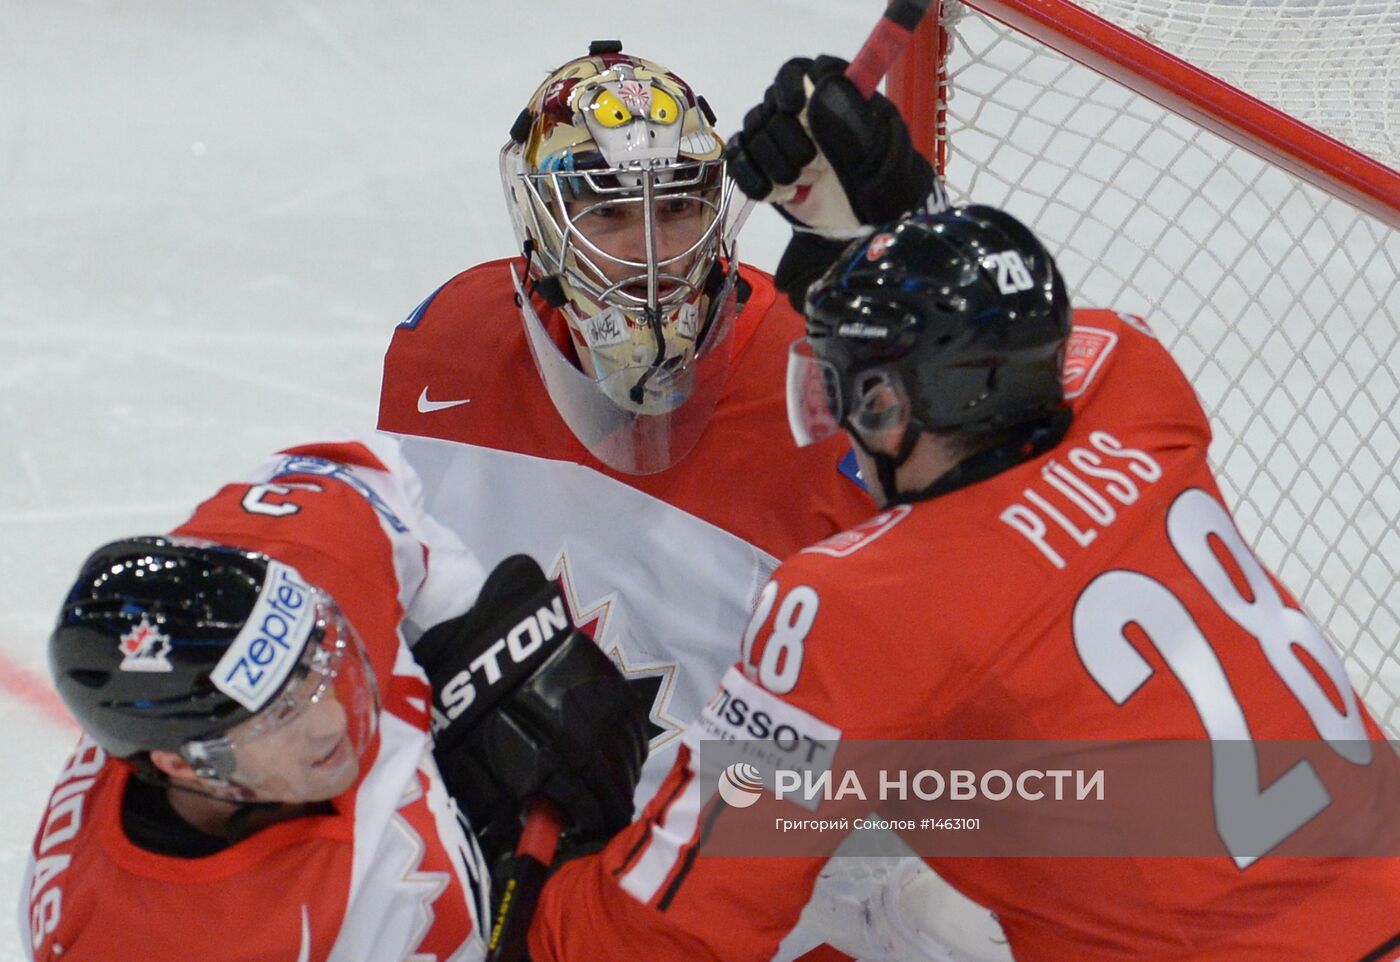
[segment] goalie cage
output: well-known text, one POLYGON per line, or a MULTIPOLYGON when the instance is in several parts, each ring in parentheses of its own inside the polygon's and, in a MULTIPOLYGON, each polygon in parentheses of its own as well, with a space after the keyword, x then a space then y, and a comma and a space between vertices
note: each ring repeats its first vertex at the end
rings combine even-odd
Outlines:
POLYGON ((1243 534, 1344 653, 1353 682, 1391 738, 1400 732, 1400 582, 1394 575, 1400 540, 1400 180, 1400 9, 1390 0, 1083 0, 1082 7, 1060 0, 947 0, 927 18, 886 83, 922 146, 943 169, 954 201, 1002 205, 1033 226, 1054 252, 1078 305, 1107 307, 1145 317, 1187 373, 1213 421, 1212 459, 1243 534))

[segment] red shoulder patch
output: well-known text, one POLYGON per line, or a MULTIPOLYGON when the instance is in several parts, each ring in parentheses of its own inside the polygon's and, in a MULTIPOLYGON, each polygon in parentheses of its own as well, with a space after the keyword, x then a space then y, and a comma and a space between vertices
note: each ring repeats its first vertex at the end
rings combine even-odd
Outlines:
POLYGON ((1087 389, 1118 341, 1118 336, 1115 332, 1100 328, 1075 325, 1065 346, 1065 356, 1062 378, 1065 399, 1071 399, 1082 395, 1087 389))
POLYGON ((909 515, 912 509, 909 505, 899 505, 864 522, 815 544, 802 549, 803 553, 818 553, 837 558, 846 557, 880 537, 909 515))

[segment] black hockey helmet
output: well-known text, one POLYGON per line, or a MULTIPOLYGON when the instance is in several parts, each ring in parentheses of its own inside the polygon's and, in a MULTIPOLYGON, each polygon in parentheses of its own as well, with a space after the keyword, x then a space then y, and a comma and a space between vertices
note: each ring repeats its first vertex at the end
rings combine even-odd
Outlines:
POLYGON ((909 430, 888 471, 902 463, 920 432, 986 434, 1063 418, 1062 360, 1072 318, 1066 287, 1049 253, 1031 231, 1006 212, 986 206, 969 206, 905 218, 852 245, 807 292, 807 337, 793 345, 789 369, 789 415, 796 441, 802 445, 849 427, 861 444, 861 431, 873 427, 861 412, 862 400, 877 382, 894 383, 908 401, 909 430))
MULTIPOLYGON (((177 752, 189 741, 217 736, 254 715, 260 704, 217 685, 212 675, 257 607, 273 561, 259 553, 205 543, 157 537, 144 537, 112 542, 89 556, 65 601, 49 643, 50 667, 60 696, 81 726, 110 754, 122 758, 155 749, 177 752)), ((299 659, 310 636, 294 639, 296 650, 288 656, 299 659)))
POLYGON ((808 335, 814 353, 842 374, 842 398, 854 398, 848 379, 867 367, 883 366, 901 373, 918 429, 935 432, 996 430, 1053 414, 1062 404, 1060 373, 1063 344, 1070 331, 1070 307, 1065 285, 1049 253, 1027 227, 1005 212, 987 206, 971 206, 908 218, 848 249, 839 262, 810 288, 807 299, 808 335))

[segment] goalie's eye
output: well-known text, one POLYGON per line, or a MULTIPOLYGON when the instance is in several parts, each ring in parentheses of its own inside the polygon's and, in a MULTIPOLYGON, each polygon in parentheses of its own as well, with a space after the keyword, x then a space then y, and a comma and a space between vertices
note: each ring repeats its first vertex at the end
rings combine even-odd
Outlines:
POLYGON ((612 91, 604 89, 600 91, 589 106, 597 122, 604 128, 616 128, 632 120, 632 113, 612 91))
POLYGON ((673 96, 658 86, 654 85, 651 88, 650 111, 649 117, 654 122, 665 125, 670 125, 674 123, 680 118, 681 112, 679 105, 673 96))

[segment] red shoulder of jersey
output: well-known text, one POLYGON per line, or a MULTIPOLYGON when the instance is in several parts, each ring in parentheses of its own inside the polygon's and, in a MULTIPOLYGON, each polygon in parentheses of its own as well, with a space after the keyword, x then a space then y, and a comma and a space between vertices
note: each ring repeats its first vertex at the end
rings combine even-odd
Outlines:
POLYGON ((100 960, 129 958, 138 945, 141 958, 158 962, 181 962, 189 958, 191 935, 197 933, 200 957, 228 962, 290 957, 299 944, 303 959, 327 959, 341 927, 351 872, 353 837, 352 819, 338 815, 307 817, 275 825, 222 852, 198 860, 167 857, 140 850, 121 831, 121 803, 130 770, 124 763, 110 761, 86 738, 59 778, 45 824, 35 842, 35 867, 30 896, 31 934, 37 960, 100 960), (343 882, 338 886, 325 884, 329 878, 343 882))
POLYGON ((514 422, 526 433, 519 436, 522 444, 535 447, 567 429, 551 407, 534 403, 544 392, 530 358, 514 296, 511 267, 521 268, 519 260, 503 259, 478 265, 450 279, 396 328, 385 357, 379 412, 379 428, 397 433, 466 441, 486 430, 498 429, 509 438, 507 426, 514 422), (548 414, 554 418, 546 431, 535 430, 548 414))
MULTIPOLYGON (((394 563, 394 549, 374 507, 361 493, 342 481, 324 475, 292 474, 264 484, 231 483, 197 507, 193 515, 172 533, 262 552, 296 568, 302 576, 331 595, 361 635, 379 679, 391 676, 399 645, 398 625, 403 613, 397 591, 399 577, 394 563)), ((371 453, 359 445, 341 445, 337 455, 356 461, 376 461, 371 453)), ((327 455, 326 447, 292 449, 293 453, 327 455)))
POLYGON ((1117 422, 1148 426, 1176 432, 1183 438, 1210 440, 1209 422, 1186 375, 1141 317, 1104 309, 1076 309, 1073 314, 1072 332, 1066 344, 1063 377, 1066 401, 1072 406, 1077 420, 1109 418, 1117 422))
POLYGON ((390 470, 365 444, 355 441, 323 442, 300 445, 284 449, 279 454, 318 458, 344 465, 362 467, 382 472, 390 470))
POLYGON ((562 421, 541 382, 523 333, 510 273, 510 259, 482 264, 454 277, 396 330, 385 358, 378 427, 394 433, 433 438, 583 465, 704 519, 779 557, 869 514, 869 498, 837 468, 849 449, 843 438, 801 449, 793 444, 787 426, 784 387, 788 345, 803 334, 804 323, 763 272, 741 265, 741 275, 752 288, 736 323, 736 352, 722 396, 710 423, 692 453, 668 471, 642 476, 617 473, 590 456, 562 421))
MULTIPOLYGON (((520 258, 506 258, 478 265, 450 279, 396 329, 385 358, 378 425, 382 430, 490 446, 548 458, 591 461, 552 406, 530 356, 510 272, 525 268, 520 258)), ((770 276, 743 265, 740 272, 752 290, 736 323, 735 354, 742 355, 777 299, 770 276)), ((564 319, 558 311, 536 305, 561 350, 572 351, 564 319)))
MULTIPOLYGON (((955 707, 989 676, 978 668, 996 657, 1001 640, 1025 636, 1027 624, 1063 606, 1053 598, 1062 573, 1103 564, 1120 543, 1141 543, 1142 507, 1179 491, 1185 478, 1213 487, 1205 460, 1210 428, 1194 394, 1174 361, 1138 320, 1130 323, 1111 311, 1078 311, 1069 345, 1066 380, 1075 419, 1064 440, 1048 453, 987 480, 911 506, 899 506, 801 551, 779 567, 766 619, 749 630, 756 640, 747 658, 765 687, 773 687, 761 674, 765 646, 784 633, 800 661, 801 684, 790 697, 805 710, 855 737, 919 737, 947 736, 937 711, 911 717, 910 703, 955 707), (805 626, 803 639, 793 626, 805 626)), ((797 660, 774 658, 769 662, 798 677, 797 660)))

